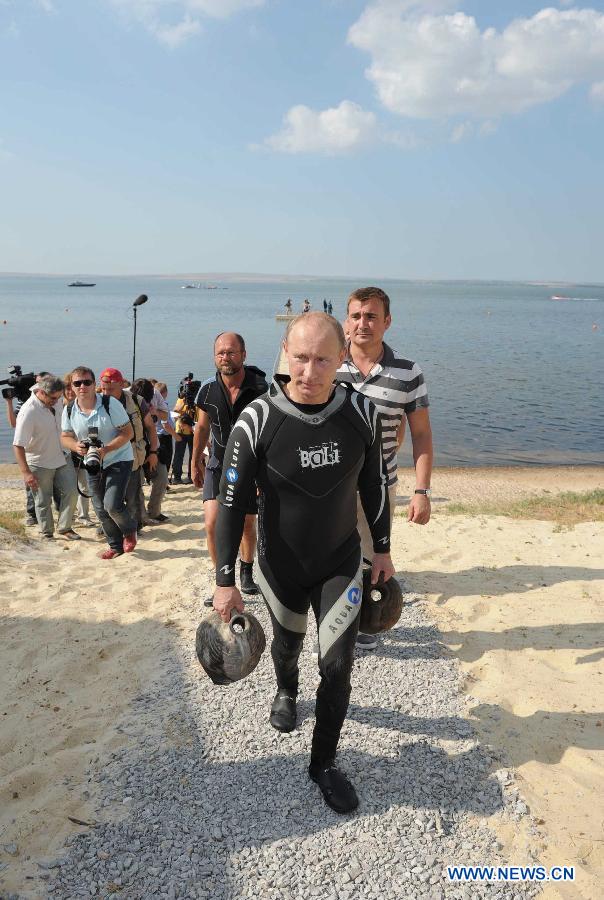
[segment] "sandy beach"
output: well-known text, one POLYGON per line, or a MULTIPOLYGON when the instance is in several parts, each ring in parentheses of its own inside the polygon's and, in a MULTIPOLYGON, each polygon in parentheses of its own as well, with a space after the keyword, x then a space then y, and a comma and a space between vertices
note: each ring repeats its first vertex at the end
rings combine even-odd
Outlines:
MULTIPOLYGON (((446 653, 457 659, 464 673, 468 717, 491 756, 494 770, 506 769, 529 812, 518 829, 495 813, 489 824, 497 831, 509 864, 538 860, 545 865, 575 865, 577 874, 574 884, 545 890, 544 897, 593 898, 600 897, 603 859, 604 737, 602 623, 604 571, 604 523, 583 523, 567 529, 549 522, 480 515, 447 515, 444 508, 452 501, 504 500, 604 487, 604 468, 531 468, 523 469, 439 469, 434 474, 434 515, 428 527, 409 526, 404 513, 413 478, 402 471, 393 537, 393 559, 415 594, 426 598, 446 653)), ((96 558, 101 545, 91 529, 82 529, 80 543, 43 545, 29 531, 27 543, 3 535, 0 539, 0 665, 3 673, 0 698, 0 895, 34 896, 34 861, 55 856, 69 836, 94 816, 94 790, 87 772, 102 769, 110 754, 134 739, 120 724, 120 718, 155 675, 175 633, 187 634, 192 628, 185 601, 207 596, 211 585, 210 564, 202 545, 203 531, 198 494, 191 486, 180 486, 169 492, 163 508, 171 521, 145 531, 135 553, 105 564, 96 558)), ((23 494, 16 466, 0 466, 0 503, 3 510, 22 509, 23 494)))

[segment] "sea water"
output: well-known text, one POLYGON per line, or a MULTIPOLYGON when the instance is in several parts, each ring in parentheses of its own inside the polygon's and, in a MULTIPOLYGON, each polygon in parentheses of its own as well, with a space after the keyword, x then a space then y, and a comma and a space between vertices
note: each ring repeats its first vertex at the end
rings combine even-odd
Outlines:
MULTIPOLYGON (((419 363, 424 373, 430 399, 437 465, 576 465, 604 463, 604 418, 601 411, 604 368, 604 285, 564 285, 497 282, 421 282, 372 279, 391 297, 392 323, 385 340, 403 356, 419 363), (551 300, 552 296, 568 296, 569 300, 551 300)), ((349 292, 373 280, 321 279, 254 279, 224 278, 187 290, 182 279, 152 276, 79 278, 96 282, 95 288, 68 288, 69 278, 58 276, 0 276, 0 379, 9 364, 20 363, 24 372, 46 370, 60 375, 80 364, 90 366, 98 375, 105 366, 116 366, 130 379, 133 360, 133 301, 143 292, 150 298, 137 311, 136 375, 166 381, 174 402, 179 381, 189 370, 201 381, 213 374, 212 340, 219 331, 234 330, 245 336, 249 362, 272 373, 285 325, 275 319, 289 296, 297 312, 307 296, 315 309, 323 309, 323 298, 333 303, 334 315, 343 320, 349 292)), ((0 461, 12 461, 11 433, 2 409, 0 413, 0 461)), ((400 459, 403 465, 411 464, 410 441, 407 435, 400 459)))

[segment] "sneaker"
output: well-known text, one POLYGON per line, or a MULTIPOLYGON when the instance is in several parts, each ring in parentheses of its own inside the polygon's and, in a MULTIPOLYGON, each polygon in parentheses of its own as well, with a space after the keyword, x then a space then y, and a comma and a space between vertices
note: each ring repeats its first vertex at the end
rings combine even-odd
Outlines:
POLYGON ((25 520, 25 526, 28 527, 32 527, 37 526, 37 519, 33 516, 27 516, 25 520))
POLYGON ((172 476, 172 482, 170 482, 174 485, 179 485, 183 483, 182 478, 181 476, 172 476))
POLYGON ((90 518, 86 517, 78 517, 76 520, 76 525, 79 527, 94 527, 94 524, 90 518))
POLYGON ((158 523, 162 523, 168 521, 169 521, 169 517, 161 513, 154 517, 155 519, 158 523))
POLYGON ((64 539, 68 541, 77 541, 81 540, 81 536, 74 531, 72 528, 64 532, 58 532, 59 535, 64 539))
POLYGON ((41 532, 40 536, 42 540, 44 540, 49 541, 54 540, 54 534, 42 533, 41 532))
POLYGON ((310 762, 308 771, 310 778, 320 787, 325 801, 336 813, 343 814, 350 812, 358 807, 358 799, 355 789, 345 774, 332 763, 322 766, 310 762))
POLYGON ((109 548, 99 555, 100 559, 110 560, 123 555, 123 551, 116 550, 109 548))
POLYGON ((132 552, 135 548, 137 543, 137 532, 136 531, 124 536, 123 543, 123 552, 128 553, 132 552))
POLYGON ((284 689, 279 689, 271 706, 269 721, 273 728, 281 732, 287 733, 295 730, 297 717, 296 706, 296 695, 291 691, 284 689))
POLYGON ((185 476, 182 480, 182 483, 185 484, 191 484, 193 483, 192 480, 189 476, 185 476))
POLYGON ((377 649, 377 640, 375 636, 359 632, 357 636, 356 643, 356 648, 364 651, 371 651, 377 649))

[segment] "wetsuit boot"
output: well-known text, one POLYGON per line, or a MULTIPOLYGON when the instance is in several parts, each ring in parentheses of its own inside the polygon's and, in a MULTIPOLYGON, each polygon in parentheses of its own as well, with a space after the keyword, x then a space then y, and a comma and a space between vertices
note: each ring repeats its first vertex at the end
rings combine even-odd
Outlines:
POLYGON ((245 562, 241 560, 240 563, 240 584, 242 593, 248 595, 256 595, 260 593, 260 589, 253 579, 253 562, 245 562))
POLYGON ((344 814, 356 809, 358 805, 358 798, 354 787, 344 773, 336 767, 333 761, 319 763, 311 761, 308 771, 310 777, 321 789, 325 802, 337 813, 344 814))
POLYGON ((296 694, 290 690, 286 689, 279 689, 272 704, 269 720, 270 724, 277 730, 283 732, 290 732, 295 729, 297 716, 296 707, 296 694))

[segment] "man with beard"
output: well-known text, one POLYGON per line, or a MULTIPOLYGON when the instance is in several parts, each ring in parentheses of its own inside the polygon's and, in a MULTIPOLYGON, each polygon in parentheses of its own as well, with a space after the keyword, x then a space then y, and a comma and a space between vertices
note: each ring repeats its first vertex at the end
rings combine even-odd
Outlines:
MULTIPOLYGON (((195 401, 200 413, 195 427, 192 460, 192 479, 197 488, 203 487, 204 515, 208 550, 214 565, 217 557, 215 532, 218 507, 217 499, 222 471, 225 448, 232 429, 240 414, 250 402, 268 390, 264 372, 253 366, 244 365, 246 357, 245 342, 241 335, 225 331, 217 336, 214 343, 214 354, 216 374, 201 385, 195 401), (209 460, 203 477, 203 452, 211 435, 209 460)), ((259 594, 259 590, 253 579, 253 563, 256 547, 256 488, 252 485, 248 499, 245 521, 240 550, 240 580, 242 592, 249 595, 259 594)), ((212 598, 205 601, 205 605, 212 606, 212 598)))

